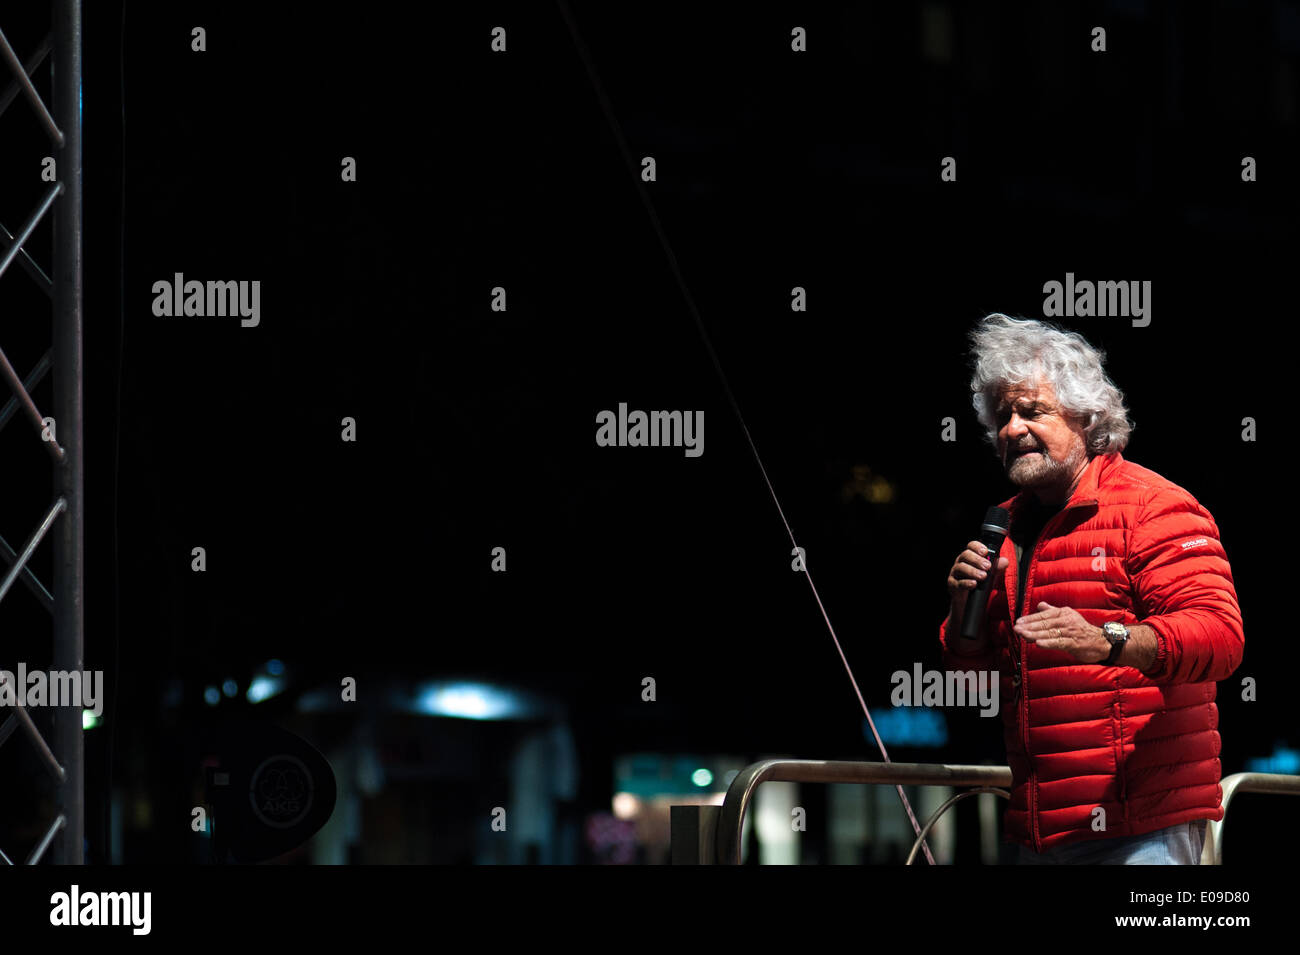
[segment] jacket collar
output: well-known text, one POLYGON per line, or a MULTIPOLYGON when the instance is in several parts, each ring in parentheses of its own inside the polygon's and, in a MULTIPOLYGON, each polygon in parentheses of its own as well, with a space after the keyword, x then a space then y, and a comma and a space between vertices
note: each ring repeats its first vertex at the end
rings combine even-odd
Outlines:
MULTIPOLYGON (((1122 453, 1118 452, 1094 455, 1090 460, 1079 480, 1074 492, 1061 510, 1066 510, 1076 507, 1098 504, 1098 493, 1108 474, 1123 463, 1122 453)), ((1007 509, 1013 523, 1017 511, 1026 503, 1033 491, 1026 489, 1000 505, 1007 509)))

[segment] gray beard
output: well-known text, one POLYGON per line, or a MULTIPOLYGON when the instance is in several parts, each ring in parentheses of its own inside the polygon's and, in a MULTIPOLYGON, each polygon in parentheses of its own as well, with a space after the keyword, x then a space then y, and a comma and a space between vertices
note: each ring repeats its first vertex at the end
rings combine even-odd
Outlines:
POLYGON ((1070 481, 1081 462, 1077 452, 1065 461, 1058 462, 1041 452, 1037 452, 1014 459, 1007 470, 1008 478, 1015 484, 1023 488, 1039 489, 1056 486, 1064 487, 1070 481))

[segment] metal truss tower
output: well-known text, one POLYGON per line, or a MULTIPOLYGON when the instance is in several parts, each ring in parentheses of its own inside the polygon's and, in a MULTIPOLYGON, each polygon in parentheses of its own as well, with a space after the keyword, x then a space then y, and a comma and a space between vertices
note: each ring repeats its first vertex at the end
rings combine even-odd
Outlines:
MULTIPOLYGON (((82 0, 53 0, 51 32, 24 64, 0 31, 0 52, 14 78, 0 101, 0 116, 20 95, 35 112, 51 143, 57 176, 19 231, 11 233, 0 224, 0 303, 9 267, 17 262, 52 300, 52 346, 25 378, 21 379, 2 349, 8 310, 0 309, 0 372, 13 396, 0 411, 0 429, 16 416, 25 417, 53 462, 52 501, 42 516, 32 507, 34 529, 18 551, 0 536, 0 602, 20 580, 50 612, 54 623, 50 670, 83 673, 83 538, 82 125, 82 0), (53 239, 52 279, 23 247, 45 215, 52 215, 53 239), (33 553, 48 534, 53 548, 53 587, 48 590, 28 566, 33 553), (44 103, 30 79, 52 53, 52 110, 44 103), (47 374, 52 374, 53 394, 52 422, 35 404, 31 393, 47 374)), ((52 730, 48 742, 24 707, 14 704, 0 723, 0 745, 21 728, 55 782, 54 812, 42 839, 24 851, 27 864, 35 864, 47 854, 55 864, 84 863, 84 805, 82 711, 80 699, 52 710, 52 730)), ((0 845, 0 865, 13 861, 4 851, 19 849, 0 845)), ((30 461, 4 462, 4 470, 30 466, 30 461)), ((0 189, 0 223, 9 214, 0 189)), ((0 499, 7 506, 24 507, 24 502, 0 499)))

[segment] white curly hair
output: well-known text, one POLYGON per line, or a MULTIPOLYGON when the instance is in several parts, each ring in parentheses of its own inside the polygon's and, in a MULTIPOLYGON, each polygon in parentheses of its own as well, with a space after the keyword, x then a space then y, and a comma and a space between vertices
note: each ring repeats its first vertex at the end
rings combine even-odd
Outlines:
POLYGON ((1046 382, 1051 385, 1063 410, 1083 420, 1085 440, 1089 456, 1124 450, 1134 424, 1129 418, 1123 394, 1103 371, 1105 353, 1093 347, 1078 333, 1066 332, 1047 322, 1013 318, 998 312, 984 317, 970 334, 973 369, 971 384, 973 405, 990 443, 996 447, 998 426, 994 417, 999 395, 1007 386, 1046 382))

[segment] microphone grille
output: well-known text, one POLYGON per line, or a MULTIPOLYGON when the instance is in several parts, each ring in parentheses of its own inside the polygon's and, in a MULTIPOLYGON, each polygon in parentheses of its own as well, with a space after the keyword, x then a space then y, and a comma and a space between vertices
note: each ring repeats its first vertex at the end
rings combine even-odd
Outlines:
POLYGON ((1005 532, 1009 522, 1009 513, 1007 509, 997 506, 993 506, 988 509, 984 520, 984 524, 998 528, 1005 532))

